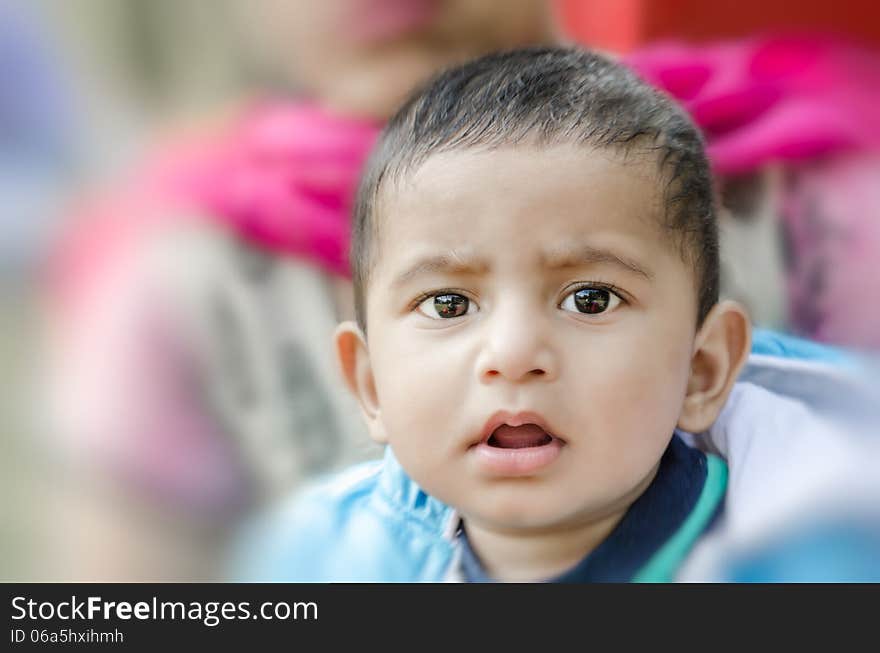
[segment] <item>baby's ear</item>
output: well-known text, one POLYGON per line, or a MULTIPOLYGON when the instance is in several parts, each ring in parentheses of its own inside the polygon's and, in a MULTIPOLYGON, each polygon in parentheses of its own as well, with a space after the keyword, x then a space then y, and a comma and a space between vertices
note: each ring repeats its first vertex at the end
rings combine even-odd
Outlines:
POLYGON ((714 306, 705 319, 696 337, 686 395, 677 427, 689 432, 698 433, 707 430, 719 415, 736 380, 749 355, 751 344, 751 331, 749 319, 743 307, 732 301, 723 301, 714 306))
POLYGON ((342 323, 337 327, 334 337, 338 363, 344 380, 358 402, 367 424, 371 438, 380 443, 388 442, 381 416, 368 349, 365 337, 355 322, 348 321, 342 323))

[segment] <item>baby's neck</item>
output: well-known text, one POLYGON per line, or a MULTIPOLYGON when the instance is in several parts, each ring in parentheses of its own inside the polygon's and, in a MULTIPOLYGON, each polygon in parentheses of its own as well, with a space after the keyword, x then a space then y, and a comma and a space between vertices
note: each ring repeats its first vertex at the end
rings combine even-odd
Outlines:
POLYGON ((558 575, 571 568, 599 545, 613 530, 622 518, 625 511, 620 511, 591 522, 563 530, 547 530, 522 532, 497 529, 467 520, 465 527, 469 543, 480 559, 489 577, 506 582, 528 582, 545 580, 558 575))

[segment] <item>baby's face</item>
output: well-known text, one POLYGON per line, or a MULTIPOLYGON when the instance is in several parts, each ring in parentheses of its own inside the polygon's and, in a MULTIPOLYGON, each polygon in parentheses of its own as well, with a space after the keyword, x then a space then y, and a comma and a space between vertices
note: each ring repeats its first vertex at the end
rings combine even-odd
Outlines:
POLYGON ((457 152, 435 155, 407 179, 384 188, 377 215, 379 236, 367 296, 367 340, 379 411, 374 436, 386 438, 404 468, 426 491, 487 526, 521 529, 572 526, 625 508, 648 485, 676 426, 686 392, 696 329, 696 289, 692 272, 662 229, 662 207, 656 161, 602 150, 563 146, 544 149, 513 147, 487 152, 457 152))

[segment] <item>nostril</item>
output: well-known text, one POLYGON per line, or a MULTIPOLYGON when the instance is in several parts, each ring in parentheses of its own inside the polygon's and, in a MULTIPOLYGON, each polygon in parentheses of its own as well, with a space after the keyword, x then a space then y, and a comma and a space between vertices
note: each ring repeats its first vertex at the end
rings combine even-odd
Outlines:
POLYGON ((536 375, 544 375, 545 373, 545 371, 541 369, 533 369, 532 371, 531 369, 531 374, 536 375))

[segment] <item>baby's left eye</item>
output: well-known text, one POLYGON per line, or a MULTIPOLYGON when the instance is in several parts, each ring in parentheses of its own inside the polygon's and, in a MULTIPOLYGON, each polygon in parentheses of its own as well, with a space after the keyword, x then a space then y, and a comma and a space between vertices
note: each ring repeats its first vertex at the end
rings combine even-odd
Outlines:
POLYGON ((621 298, 610 289, 599 287, 583 287, 568 294, 560 305, 561 309, 584 314, 593 315, 607 312, 612 310, 620 304, 621 298))

